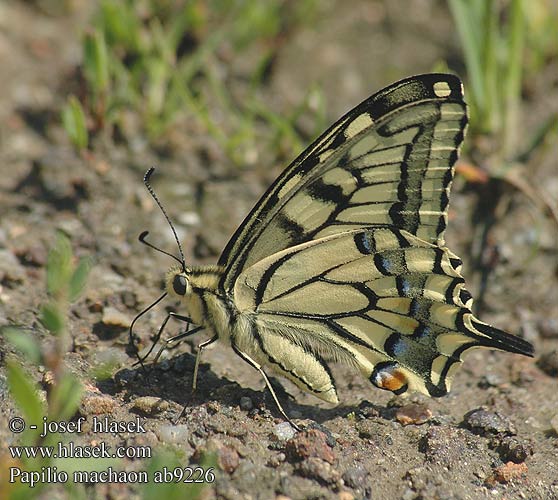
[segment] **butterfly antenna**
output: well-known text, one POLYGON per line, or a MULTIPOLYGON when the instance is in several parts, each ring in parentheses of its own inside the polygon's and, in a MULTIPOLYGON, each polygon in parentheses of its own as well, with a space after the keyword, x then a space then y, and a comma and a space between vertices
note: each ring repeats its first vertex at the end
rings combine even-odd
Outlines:
POLYGON ((144 183, 149 192, 159 207, 167 221, 171 229, 178 247, 180 255, 180 259, 173 255, 156 247, 145 240, 148 233, 147 230, 140 235, 139 240, 143 243, 152 248, 172 257, 180 263, 185 272, 185 260, 183 250, 175 229, 168 215, 149 182, 151 176, 155 169, 155 167, 150 167, 144 176, 144 183))

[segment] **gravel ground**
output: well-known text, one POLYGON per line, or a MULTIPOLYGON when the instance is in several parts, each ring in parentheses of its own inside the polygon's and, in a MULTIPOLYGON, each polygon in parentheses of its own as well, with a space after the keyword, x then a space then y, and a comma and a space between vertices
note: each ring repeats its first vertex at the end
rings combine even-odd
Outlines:
MULTIPOLYGON (((253 168, 233 168, 218 147, 197 130, 177 131, 173 153, 163 158, 145 143, 134 149, 98 142, 88 158, 76 155, 70 148, 58 121, 57 110, 65 99, 64 82, 79 59, 79 30, 86 16, 79 11, 71 17, 49 17, 23 3, 9 2, 0 5, 0 59, 2 63, 0 114, 0 324, 23 324, 47 343, 49 339, 37 321, 39 305, 44 301, 45 264, 57 228, 70 234, 76 255, 93 255, 95 262, 83 299, 72 306, 69 325, 74 345, 66 357, 67 365, 84 382, 85 392, 77 417, 86 417, 83 432, 74 437, 78 445, 104 441, 110 446, 148 446, 155 450, 170 444, 180 450, 182 468, 195 463, 212 451, 217 460, 216 481, 203 490, 202 498, 317 499, 403 498, 408 499, 558 498, 558 250, 556 226, 520 192, 506 185, 490 242, 500 255, 486 285, 482 318, 536 344, 535 359, 492 352, 476 352, 467 359, 447 397, 433 400, 417 394, 403 399, 374 389, 351 368, 332 366, 342 403, 337 408, 317 401, 283 380, 273 381, 288 413, 306 428, 299 434, 280 418, 259 377, 223 344, 204 352, 197 393, 191 394, 195 346, 205 338, 203 332, 165 355, 157 365, 143 371, 126 352, 129 320, 157 297, 169 259, 137 243, 137 235, 146 228, 160 247, 174 248, 171 234, 142 184, 142 174, 152 163, 159 166, 153 182, 178 230, 187 255, 197 263, 214 263, 230 235, 281 167, 259 159, 253 168), (146 432, 93 433, 92 420, 141 421, 146 432), (109 359, 115 367, 112 377, 101 381, 92 378, 90 369, 109 359)), ((439 59, 456 60, 456 40, 448 14, 433 1, 372 3, 353 1, 353 9, 323 10, 317 22, 294 33, 284 42, 267 89, 270 104, 277 112, 298 101, 312 81, 323 82, 330 121, 365 97, 400 77, 430 70, 439 59)), ((471 292, 479 291, 479 275, 470 256, 478 231, 471 222, 480 193, 458 179, 452 196, 447 244, 463 258, 471 292)), ((532 82, 525 112, 525 130, 531 130, 558 106, 557 61, 532 82)), ((558 201, 557 143, 529 175, 532 184, 558 201)), ((0 440, 3 450, 17 440, 4 423, 20 413, 8 396, 4 366, 0 366, 0 440)), ((96 484, 87 487, 91 498, 136 498, 137 484, 96 484)), ((165 316, 162 306, 144 317, 137 331, 146 344, 165 316)), ((143 470, 144 460, 125 460, 125 470, 143 470)), ((45 373, 30 367, 30 377, 45 387, 45 373)), ((64 488, 55 486, 44 498, 65 498, 64 488)), ((9 347, 0 337, 0 364, 9 347)), ((171 325, 168 334, 178 333, 180 325, 171 325)))

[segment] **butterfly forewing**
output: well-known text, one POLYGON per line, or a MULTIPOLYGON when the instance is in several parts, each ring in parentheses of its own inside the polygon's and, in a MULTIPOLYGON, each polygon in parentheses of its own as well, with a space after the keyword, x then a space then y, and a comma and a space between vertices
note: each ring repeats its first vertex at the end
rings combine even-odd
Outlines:
POLYGON ((219 263, 225 267, 224 288, 231 289, 237 276, 245 269, 274 253, 305 242, 355 229, 372 226, 390 226, 400 228, 428 242, 443 245, 443 234, 446 226, 449 191, 453 177, 453 169, 466 125, 466 108, 459 79, 451 75, 432 74, 419 76, 398 82, 366 100, 338 121, 285 170, 259 202, 237 231, 222 254, 219 263))

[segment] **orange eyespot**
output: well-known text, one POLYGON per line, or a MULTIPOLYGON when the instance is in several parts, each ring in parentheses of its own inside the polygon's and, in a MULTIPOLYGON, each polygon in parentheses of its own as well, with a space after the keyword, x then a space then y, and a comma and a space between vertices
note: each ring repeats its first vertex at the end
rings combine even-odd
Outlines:
POLYGON ((401 371, 396 371, 393 373, 385 373, 382 379, 382 388, 389 390, 393 392, 399 391, 399 390, 408 383, 405 376, 401 371))
POLYGON ((385 362, 377 364, 370 378, 371 382, 377 387, 381 389, 388 390, 396 394, 401 394, 407 391, 408 387, 408 381, 403 371, 400 369, 398 364, 394 362, 385 362))

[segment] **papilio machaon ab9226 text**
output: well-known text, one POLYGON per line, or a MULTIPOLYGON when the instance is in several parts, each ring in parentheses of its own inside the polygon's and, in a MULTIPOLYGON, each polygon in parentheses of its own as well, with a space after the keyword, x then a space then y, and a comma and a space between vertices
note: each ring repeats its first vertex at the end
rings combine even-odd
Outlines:
MULTIPOLYGON (((339 402, 327 361, 343 362, 356 368, 375 386, 399 394, 413 390, 437 397, 448 393, 454 372, 470 349, 483 347, 532 356, 534 347, 524 340, 478 320, 471 311, 472 300, 460 273, 462 261, 445 246, 444 234, 454 166, 465 131, 468 117, 460 79, 448 74, 425 74, 404 79, 376 93, 341 118, 310 146, 276 179, 229 241, 216 266, 186 266, 178 238, 180 264, 167 272, 165 294, 181 300, 186 315, 173 315, 199 327, 176 337, 180 338, 204 328, 213 335, 199 347, 194 376, 194 387, 201 349, 219 339, 229 343, 235 353, 261 372, 281 413, 288 419, 275 395, 263 367, 289 379, 302 389, 330 403, 339 402)), ((146 175, 146 185, 157 200, 148 182, 152 169, 146 175)))

